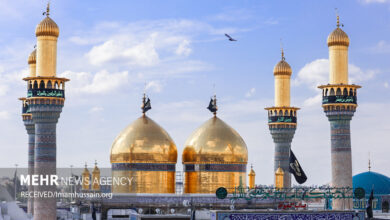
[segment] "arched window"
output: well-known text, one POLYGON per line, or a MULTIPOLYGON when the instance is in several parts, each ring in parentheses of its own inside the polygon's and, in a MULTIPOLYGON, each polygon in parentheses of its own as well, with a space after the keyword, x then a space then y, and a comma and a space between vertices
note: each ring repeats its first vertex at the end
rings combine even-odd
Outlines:
POLYGON ((279 110, 279 116, 283 116, 283 111, 281 110, 279 110))
POLYGON ((336 95, 343 95, 341 93, 341 89, 339 88, 337 88, 336 95))
POLYGON ((332 87, 330 91, 330 96, 334 96, 335 94, 334 89, 332 87))
POLYGON ((44 89, 45 87, 44 81, 42 80, 41 79, 39 86, 40 89, 44 89))
POLYGON ((58 82, 56 80, 55 85, 55 89, 58 89, 58 82))
POLYGON ((285 109, 284 116, 288 116, 288 111, 286 110, 285 109))
POLYGON ((351 88, 349 92, 349 96, 353 96, 353 89, 351 88))
POLYGON ((52 88, 52 84, 50 80, 49 80, 47 84, 47 88, 50 89, 52 88))
POLYGON ((328 96, 328 89, 326 89, 325 92, 324 96, 328 96))
POLYGON ((344 88, 343 93, 344 96, 348 96, 348 92, 347 88, 344 88))
POLYGON ((34 88, 33 86, 34 89, 38 89, 38 85, 37 81, 34 81, 34 88))

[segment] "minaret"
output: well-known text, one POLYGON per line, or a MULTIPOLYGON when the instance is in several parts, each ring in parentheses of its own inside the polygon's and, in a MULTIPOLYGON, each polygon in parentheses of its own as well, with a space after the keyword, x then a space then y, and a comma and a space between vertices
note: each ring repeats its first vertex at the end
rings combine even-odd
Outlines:
POLYGON ((89 191, 90 189, 91 180, 90 173, 87 167, 87 163, 85 163, 85 167, 83 172, 82 175, 82 191, 89 191))
POLYGON ((97 161, 95 161, 95 166, 92 172, 92 181, 91 190, 94 191, 100 191, 100 170, 97 166, 97 161))
MULTIPOLYGON (((34 170, 34 174, 46 176, 47 175, 56 175, 56 125, 64 104, 65 98, 64 91, 65 87, 65 83, 68 79, 56 77, 57 39, 59 35, 59 29, 56 23, 49 17, 50 13, 48 4, 45 18, 37 25, 35 33, 37 38, 36 59, 36 74, 30 74, 30 76, 24 79, 27 83, 28 89, 27 96, 27 100, 35 128, 34 170)), ((56 198, 47 198, 39 197, 34 199, 34 219, 56 219, 56 198)), ((56 185, 39 185, 35 187, 35 191, 42 192, 56 192, 56 185)))
MULTIPOLYGON (((35 137, 35 126, 32 119, 32 115, 30 111, 28 102, 26 98, 20 98, 18 99, 22 101, 22 117, 28 136, 28 174, 33 176, 34 172, 34 157, 35 137)), ((35 76, 36 72, 36 50, 34 47, 34 49, 28 58, 28 63, 30 72, 29 75, 30 77, 35 76)), ((33 214, 33 198, 29 198, 27 204, 27 213, 31 215, 33 214)), ((34 187, 31 185, 28 186, 28 191, 30 192, 34 191, 34 187)))
MULTIPOLYGON (((322 90, 323 99, 322 100, 322 106, 327 117, 330 123, 331 131, 331 155, 332 177, 332 187, 352 187, 352 165, 351 150, 350 127, 350 122, 353 116, 357 106, 357 98, 356 91, 361 86, 348 84, 348 53, 349 39, 346 33, 340 28, 339 17, 337 15, 337 28, 328 36, 327 43, 329 48, 330 80, 329 84, 318 87, 322 90)), ((333 209, 337 210, 344 209, 353 209, 352 199, 344 201, 336 198, 333 202, 333 209)))
MULTIPOLYGON (((290 106, 290 81, 292 70, 289 64, 285 60, 283 48, 281 54, 281 61, 274 67, 275 87, 275 95, 274 106, 272 107, 265 108, 268 112, 268 121, 269 129, 275 144, 274 165, 274 173, 278 168, 279 163, 281 168, 288 171, 289 165, 289 157, 291 144, 297 125, 297 112, 298 108, 290 106)), ((284 182, 283 187, 287 188, 291 187, 291 174, 288 172, 284 172, 284 182)))
POLYGON ((253 169, 253 165, 251 165, 251 169, 248 175, 249 179, 249 188, 251 189, 255 188, 255 177, 256 175, 254 170, 253 169))

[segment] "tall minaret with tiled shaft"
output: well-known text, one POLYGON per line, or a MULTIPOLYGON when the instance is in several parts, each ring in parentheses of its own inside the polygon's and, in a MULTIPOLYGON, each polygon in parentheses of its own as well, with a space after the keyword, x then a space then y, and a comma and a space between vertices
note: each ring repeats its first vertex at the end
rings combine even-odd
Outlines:
MULTIPOLYGON (((19 99, 23 102, 22 113, 22 117, 28 136, 28 174, 33 176, 34 172, 34 159, 35 137, 35 127, 34 123, 32 119, 32 115, 30 111, 28 102, 26 98, 21 98, 19 99)), ((36 49, 34 49, 34 51, 29 55, 28 60, 29 69, 30 69, 29 77, 35 77, 36 71, 36 49)), ((32 215, 33 213, 33 198, 29 198, 27 204, 27 213, 32 215)), ((27 187, 29 192, 34 191, 33 187, 31 184, 27 187)))
MULTIPOLYGON (((35 31, 37 39, 36 58, 36 74, 23 79, 27 82, 28 89, 27 96, 28 107, 32 117, 32 120, 35 125, 35 138, 34 161, 34 173, 38 175, 56 175, 56 125, 64 104, 65 98, 65 83, 68 79, 56 77, 57 41, 59 34, 59 29, 57 25, 49 16, 49 5, 48 5, 45 18, 38 24, 35 31)), ((47 198, 39 197, 34 199, 34 219, 39 219, 52 220, 56 219, 56 198, 47 198)), ((35 191, 42 192, 52 192, 56 191, 56 185, 40 185, 34 187, 35 191)))
MULTIPOLYGON (((268 111, 268 121, 269 129, 275 144, 274 165, 274 172, 276 172, 280 165, 281 169, 288 171, 289 169, 289 157, 291 144, 297 125, 297 112, 298 108, 290 106, 290 81, 292 70, 289 64, 285 60, 283 49, 282 50, 281 61, 274 67, 275 87, 275 102, 273 107, 264 108, 268 111)), ((287 188, 291 187, 291 174, 288 172, 284 172, 284 178, 283 187, 287 188)))
MULTIPOLYGON (((346 33, 340 28, 339 19, 337 15, 337 28, 328 36, 327 43, 329 48, 330 80, 329 84, 318 87, 322 90, 322 105, 325 113, 330 123, 331 131, 331 155, 332 177, 332 187, 352 187, 352 165, 351 150, 350 127, 350 122, 353 116, 357 106, 357 90, 361 86, 348 84, 348 53, 349 39, 346 33)), ((345 201, 336 198, 333 202, 333 209, 353 209, 352 199, 345 201)))

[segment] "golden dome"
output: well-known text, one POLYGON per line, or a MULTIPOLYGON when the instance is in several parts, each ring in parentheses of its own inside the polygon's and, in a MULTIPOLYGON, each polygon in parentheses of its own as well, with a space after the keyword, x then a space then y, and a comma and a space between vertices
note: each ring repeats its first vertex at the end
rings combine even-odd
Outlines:
POLYGON ((275 173, 276 174, 284 175, 284 173, 283 169, 279 166, 275 173))
POLYGON ((36 37, 41 36, 51 36, 58 37, 59 35, 59 28, 55 22, 49 17, 48 16, 40 22, 37 26, 35 31, 36 35, 36 37))
POLYGON ((247 147, 244 141, 238 133, 232 128, 216 116, 207 121, 196 130, 192 134, 187 140, 185 146, 182 157, 183 164, 216 163, 233 163, 246 164, 248 156, 247 147))
POLYGON ((177 149, 175 144, 167 132, 150 118, 144 115, 125 128, 117 137, 114 141, 111 150, 110 159, 112 163, 177 163, 177 149))
POLYGON ((328 46, 338 45, 349 46, 349 38, 348 36, 341 28, 337 27, 328 37, 327 42, 328 46))
POLYGON ((36 49, 34 49, 31 53, 28 58, 28 64, 35 64, 36 62, 36 49))
POLYGON ((290 75, 292 74, 292 70, 290 65, 286 62, 284 57, 282 53, 282 60, 278 62, 275 66, 273 71, 274 73, 274 75, 290 75))
POLYGON ((248 175, 249 176, 255 176, 255 170, 254 172, 253 167, 251 167, 251 169, 248 175))
POLYGON ((89 176, 89 171, 86 165, 85 167, 82 174, 85 175, 83 174, 88 174, 89 176))
POLYGON ((96 163, 95 162, 95 166, 92 172, 94 174, 100 173, 100 169, 98 168, 96 163))
POLYGON ((337 28, 330 34, 329 35, 327 41, 328 47, 331 46, 336 45, 349 46, 349 38, 347 34, 340 28, 339 16, 337 16, 337 28))

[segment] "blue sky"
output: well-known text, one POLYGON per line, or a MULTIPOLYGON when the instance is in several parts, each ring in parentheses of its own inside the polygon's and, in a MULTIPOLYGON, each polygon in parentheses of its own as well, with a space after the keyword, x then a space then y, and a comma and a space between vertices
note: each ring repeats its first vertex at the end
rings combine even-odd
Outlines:
MULTIPOLYGON (((364 86, 358 93, 359 106, 351 125, 352 133, 353 174, 367 171, 368 153, 371 152, 373 170, 389 176, 388 166, 390 121, 387 112, 390 107, 389 65, 390 43, 390 0, 314 1, 144 1, 67 1, 51 1, 51 16, 61 28, 58 49, 57 75, 71 78, 66 88, 67 100, 57 128, 57 167, 82 166, 86 161, 91 166, 96 158, 101 166, 108 167, 110 147, 117 134, 140 115, 141 96, 145 88, 152 101, 152 109, 148 115, 165 128, 175 141, 178 148, 178 161, 177 170, 181 170, 181 154, 186 137, 212 115, 206 109, 210 96, 216 91, 219 102, 219 116, 239 132, 246 142, 249 150, 249 162, 254 164, 257 184, 271 184, 273 180, 273 159, 274 145, 267 126, 267 114, 263 107, 272 106, 274 94, 273 67, 280 59, 280 38, 282 40, 287 62, 292 66, 292 105, 303 108, 299 111, 298 126, 292 147, 309 178, 307 184, 321 184, 330 182, 330 133, 329 124, 321 108, 319 91, 315 86, 328 83, 328 49, 325 40, 336 24, 335 8, 339 9, 341 22, 351 41, 349 49, 349 69, 351 82, 364 86), (227 32, 239 41, 230 43, 224 36, 227 32)), ((21 79, 28 74, 27 58, 35 43, 35 27, 40 21, 47 1, 10 1, 0 0, 0 124, 0 145, 3 152, 0 156, 0 167, 9 167, 14 165, 27 166, 27 136, 20 116, 21 104, 16 98, 26 95, 25 83, 21 79)))

